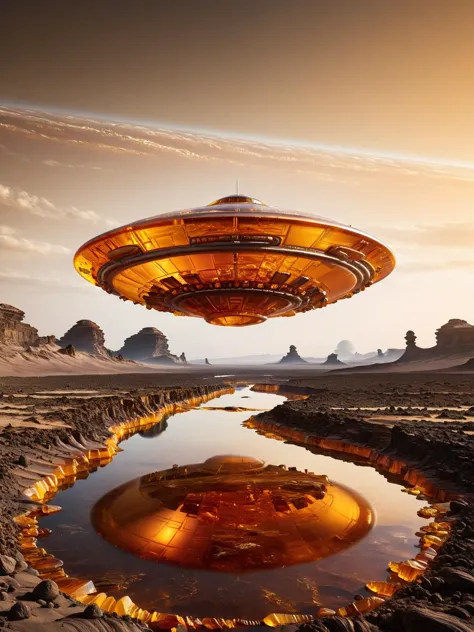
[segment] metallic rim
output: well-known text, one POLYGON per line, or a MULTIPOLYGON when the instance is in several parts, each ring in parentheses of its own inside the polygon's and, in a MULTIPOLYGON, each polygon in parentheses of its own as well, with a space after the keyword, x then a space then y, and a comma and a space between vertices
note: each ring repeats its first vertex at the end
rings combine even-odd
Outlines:
POLYGON ((116 275, 125 270, 140 264, 183 255, 196 254, 210 254, 223 251, 246 252, 252 253, 257 252, 291 256, 297 255, 302 258, 327 262, 334 266, 342 268, 354 275, 356 282, 352 292, 357 291, 372 281, 374 274, 373 268, 366 262, 350 262, 325 253, 321 251, 313 251, 296 247, 267 245, 260 243, 256 244, 228 242, 223 244, 218 243, 181 246, 152 250, 116 261, 106 263, 99 269, 97 277, 98 283, 105 289, 114 294, 119 295, 113 286, 113 281, 116 275))
MULTIPOLYGON (((212 205, 155 215, 133 223, 127 224, 105 232, 89 240, 78 249, 75 256, 79 256, 84 249, 91 247, 108 238, 113 238, 116 234, 131 231, 145 229, 151 225, 170 224, 185 224, 187 220, 200 219, 207 213, 213 217, 260 217, 276 219, 284 218, 293 222, 317 225, 327 228, 342 229, 363 239, 367 239, 373 244, 383 249, 389 256, 394 267, 395 257, 392 251, 386 244, 357 228, 320 216, 290 211, 276 207, 262 206, 247 204, 239 204, 233 208, 227 209, 213 207, 212 205)), ((223 204, 220 206, 228 206, 223 204)))

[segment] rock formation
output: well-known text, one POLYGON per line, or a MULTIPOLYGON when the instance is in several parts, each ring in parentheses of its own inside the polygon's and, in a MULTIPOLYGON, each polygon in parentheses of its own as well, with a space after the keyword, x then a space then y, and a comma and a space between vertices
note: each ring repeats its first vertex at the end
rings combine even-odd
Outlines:
POLYGON ((405 337, 406 343, 406 350, 404 356, 399 360, 403 361, 416 359, 427 359, 454 356, 474 356, 474 326, 464 320, 458 319, 451 319, 436 331, 436 346, 429 348, 421 348, 417 346, 415 333, 411 330, 407 332, 405 337))
MULTIPOLYGON (((35 346, 43 342, 48 342, 49 339, 39 337, 37 329, 27 324, 22 322, 25 315, 23 311, 13 306, 5 304, 0 304, 0 345, 11 345, 23 347, 35 346)), ((54 337, 50 340, 54 343, 54 337)))
POLYGON ((187 359, 185 353, 183 352, 179 357, 180 362, 185 363, 187 363, 187 359))
POLYGON ((464 320, 456 319, 450 319, 447 323, 441 326, 436 332, 436 346, 439 351, 444 351, 448 353, 456 353, 465 351, 467 349, 472 349, 474 352, 474 326, 464 320))
POLYGON ((333 354, 329 354, 326 360, 323 364, 325 366, 332 366, 337 367, 346 366, 344 362, 343 362, 338 359, 338 355, 335 353, 331 353, 333 354))
POLYGON ((290 363, 294 364, 299 363, 307 363, 298 353, 295 345, 290 345, 288 353, 282 357, 278 364, 285 364, 290 363))
POLYGON ((380 357, 384 357, 384 353, 383 353, 382 349, 378 348, 377 351, 377 357, 382 358, 380 357))
POLYGON ((206 356, 205 360, 205 364, 208 365, 210 365, 211 364, 206 356))
POLYGON ((154 362, 162 360, 167 361, 171 360, 176 362, 177 358, 170 353, 167 337, 161 331, 153 327, 145 327, 135 334, 127 338, 118 353, 124 357, 124 358, 140 362, 154 362))
POLYGON ((102 329, 94 322, 87 320, 79 320, 76 324, 67 331, 62 338, 57 341, 57 344, 63 348, 72 345, 76 351, 84 352, 93 355, 110 357, 110 353, 105 346, 105 338, 102 329))
POLYGON ((435 365, 439 368, 448 368, 460 365, 471 358, 474 358, 474 326, 464 320, 458 319, 451 319, 436 331, 436 345, 429 348, 421 348, 417 346, 415 333, 411 330, 407 332, 405 337, 406 345, 405 353, 395 362, 398 364, 428 362, 433 369, 435 365))
POLYGON ((405 337, 406 345, 407 349, 416 347, 416 337, 415 333, 411 330, 407 330, 405 337))

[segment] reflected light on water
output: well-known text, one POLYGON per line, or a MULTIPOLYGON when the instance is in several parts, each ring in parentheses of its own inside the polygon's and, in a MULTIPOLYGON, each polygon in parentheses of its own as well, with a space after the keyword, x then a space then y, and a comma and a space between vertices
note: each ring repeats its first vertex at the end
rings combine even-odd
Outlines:
POLYGON ((261 461, 251 457, 213 457, 202 463, 149 474, 129 482, 109 492, 92 509, 92 522, 97 531, 111 543, 143 559, 172 563, 190 568, 200 568, 236 573, 308 563, 340 552, 364 537, 373 525, 373 512, 368 503, 357 493, 329 481, 326 477, 270 465, 264 467, 261 461))

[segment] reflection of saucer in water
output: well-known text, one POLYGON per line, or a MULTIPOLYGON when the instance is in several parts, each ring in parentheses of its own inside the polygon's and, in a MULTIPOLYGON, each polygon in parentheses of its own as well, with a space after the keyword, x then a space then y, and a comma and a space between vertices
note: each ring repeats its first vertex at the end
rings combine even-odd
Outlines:
POLYGON ((105 495, 93 508, 92 521, 97 531, 111 543, 141 558, 177 564, 188 567, 233 572, 274 568, 314 561, 344 550, 367 534, 373 525, 373 514, 369 505, 359 494, 328 481, 326 477, 270 465, 252 457, 220 456, 210 458, 206 462, 149 474, 124 484, 105 495))

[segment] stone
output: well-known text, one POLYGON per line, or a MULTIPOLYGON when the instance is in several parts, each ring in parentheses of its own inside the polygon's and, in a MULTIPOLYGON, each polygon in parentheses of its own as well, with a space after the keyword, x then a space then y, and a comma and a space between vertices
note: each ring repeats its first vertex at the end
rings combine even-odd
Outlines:
POLYGON ((87 619, 98 619, 103 617, 103 612, 101 608, 96 604, 89 604, 85 609, 83 613, 83 617, 87 619))
POLYGON ((474 594, 474 576, 463 570, 457 568, 443 567, 439 572, 439 574, 445 581, 449 585, 453 588, 470 594, 474 594))
POLYGON ((450 513, 454 515, 465 509, 468 505, 469 504, 465 501, 461 499, 459 499, 451 501, 450 506, 450 513))
POLYGON ((34 588, 32 592, 33 596, 35 600, 42 599, 50 603, 60 595, 58 585, 54 581, 50 580, 44 580, 37 584, 34 588))
POLYGON ((76 355, 76 351, 75 347, 71 344, 68 344, 64 347, 59 349, 58 352, 59 353, 63 355, 67 355, 71 357, 75 357, 76 355))
POLYGON ((105 337, 101 328, 95 323, 89 320, 80 320, 65 333, 63 337, 58 340, 57 344, 64 349, 69 346, 73 346, 75 350, 87 353, 91 355, 107 357, 111 357, 111 355, 105 346, 105 337))
POLYGON ((11 557, 4 555, 0 555, 0 575, 10 575, 14 573, 16 568, 16 560, 11 557))
POLYGON ((0 591, 0 601, 6 601, 8 599, 8 595, 4 590, 0 591))
POLYGON ((468 620, 471 618, 471 614, 465 609, 461 606, 455 606, 448 609, 447 614, 450 614, 464 620, 468 620))
POLYGON ((472 627, 459 619, 443 612, 416 607, 412 607, 406 609, 403 613, 402 617, 404 624, 403 630, 407 632, 472 632, 472 627))
POLYGON ((365 619, 361 619, 359 620, 355 620, 353 621, 354 627, 354 631, 357 632, 378 632, 378 628, 377 628, 370 623, 364 620, 365 619))
POLYGON ((335 616, 324 620, 324 624, 329 632, 355 632, 354 624, 351 619, 339 616, 335 616))
POLYGON ((28 619, 31 614, 30 608, 23 602, 17 601, 11 608, 8 612, 8 619, 12 621, 16 621, 28 619))
POLYGON ((306 362, 298 353, 295 345, 290 345, 289 350, 287 354, 281 358, 278 364, 305 364, 306 362))

